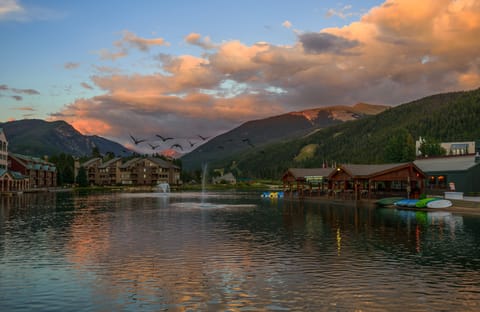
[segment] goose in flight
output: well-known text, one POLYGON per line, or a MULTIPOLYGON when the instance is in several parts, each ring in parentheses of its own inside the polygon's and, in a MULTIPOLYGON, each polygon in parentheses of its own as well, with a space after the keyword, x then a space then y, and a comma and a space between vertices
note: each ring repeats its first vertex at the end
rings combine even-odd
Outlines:
POLYGON ((147 141, 144 139, 137 139, 131 135, 130 136, 135 145, 139 145, 137 144, 147 141))

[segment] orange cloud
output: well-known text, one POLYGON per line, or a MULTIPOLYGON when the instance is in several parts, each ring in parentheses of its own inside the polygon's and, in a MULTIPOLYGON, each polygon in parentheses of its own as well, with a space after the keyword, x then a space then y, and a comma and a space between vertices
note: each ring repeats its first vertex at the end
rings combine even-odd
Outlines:
MULTIPOLYGON (((277 46, 267 43, 247 45, 237 40, 228 41, 214 45, 209 38, 193 32, 183 38, 187 43, 213 49, 200 56, 159 54, 153 58, 161 69, 158 73, 125 75, 120 71, 100 71, 91 78, 96 87, 104 90, 106 94, 89 99, 82 99, 68 105, 57 115, 66 117, 80 130, 107 136, 127 137, 128 130, 133 129, 141 136, 147 137, 157 131, 168 134, 187 137, 195 129, 202 129, 203 135, 213 135, 229 130, 245 121, 267 117, 289 111, 336 104, 349 105, 360 101, 394 105, 438 92, 479 87, 479 74, 480 2, 468 0, 427 0, 423 1, 401 0, 388 0, 382 5, 372 9, 358 21, 340 28, 327 28, 312 32, 298 32, 298 42, 287 46, 277 46)), ((119 53, 127 53, 130 48, 142 50, 166 44, 161 38, 143 39, 130 32, 124 32, 123 38, 115 44, 119 53)))

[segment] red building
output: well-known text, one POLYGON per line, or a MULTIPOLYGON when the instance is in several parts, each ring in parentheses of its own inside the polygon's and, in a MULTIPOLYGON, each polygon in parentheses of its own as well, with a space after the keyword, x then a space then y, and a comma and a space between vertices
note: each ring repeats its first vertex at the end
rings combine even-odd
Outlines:
POLYGON ((18 172, 24 176, 29 178, 31 188, 40 188, 57 187, 57 172, 56 168, 54 164, 42 159, 36 157, 28 156, 17 154, 9 153, 8 156, 9 169, 18 172))

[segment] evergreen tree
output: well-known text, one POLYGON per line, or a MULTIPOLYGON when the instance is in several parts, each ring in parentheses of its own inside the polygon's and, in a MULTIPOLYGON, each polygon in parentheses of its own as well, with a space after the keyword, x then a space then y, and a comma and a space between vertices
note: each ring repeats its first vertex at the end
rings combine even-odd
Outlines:
POLYGON ((86 169, 84 167, 80 167, 78 173, 76 181, 77 185, 81 187, 85 187, 88 186, 88 182, 86 169))
POLYGON ((415 144, 412 136, 407 130, 402 128, 403 129, 398 130, 395 134, 391 136, 387 143, 385 147, 385 154, 384 158, 387 163, 407 162, 415 160, 415 144))
POLYGON ((424 139, 420 145, 419 150, 421 153, 423 157, 434 156, 442 156, 446 155, 446 150, 442 147, 438 141, 433 139, 427 138, 428 139, 424 139))

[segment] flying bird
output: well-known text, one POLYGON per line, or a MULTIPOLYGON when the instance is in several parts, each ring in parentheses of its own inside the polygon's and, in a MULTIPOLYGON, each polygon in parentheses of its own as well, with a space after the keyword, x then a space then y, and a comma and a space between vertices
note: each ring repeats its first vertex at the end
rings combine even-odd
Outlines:
POLYGON ((197 136, 200 138, 204 141, 208 139, 210 137, 204 137, 200 135, 197 136))
POLYGON ((130 136, 131 138, 135 144, 135 145, 139 145, 137 144, 147 141, 144 139, 137 139, 131 135, 130 136))
POLYGON ((170 147, 173 148, 178 148, 183 151, 183 147, 179 144, 174 144, 170 147))
POLYGON ((159 145, 155 145, 148 143, 148 145, 153 149, 151 150, 155 150, 158 146, 159 148, 159 145))
POLYGON ((188 142, 190 145, 190 147, 192 147, 197 143, 195 142, 191 142, 189 139, 188 142))
POLYGON ((166 141, 174 139, 175 138, 169 137, 164 137, 158 134, 155 135, 160 138, 163 142, 167 142, 166 141))

